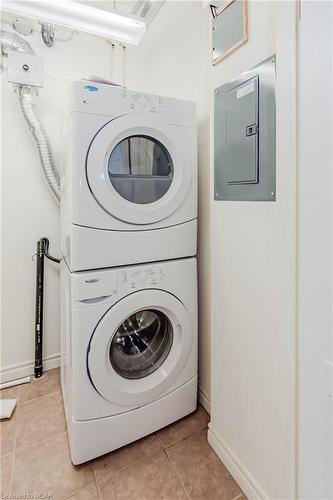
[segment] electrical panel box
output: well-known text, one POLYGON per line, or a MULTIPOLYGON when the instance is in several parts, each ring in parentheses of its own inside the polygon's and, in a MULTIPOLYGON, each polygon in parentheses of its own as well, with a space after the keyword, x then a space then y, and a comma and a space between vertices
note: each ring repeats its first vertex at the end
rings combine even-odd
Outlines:
POLYGON ((214 178, 215 200, 275 201, 276 197, 275 164, 275 55, 235 80, 227 83, 215 90, 214 123, 214 178))
POLYGON ((37 87, 43 87, 43 62, 42 58, 33 54, 29 54, 12 51, 8 51, 8 82, 24 85, 29 85, 37 87))

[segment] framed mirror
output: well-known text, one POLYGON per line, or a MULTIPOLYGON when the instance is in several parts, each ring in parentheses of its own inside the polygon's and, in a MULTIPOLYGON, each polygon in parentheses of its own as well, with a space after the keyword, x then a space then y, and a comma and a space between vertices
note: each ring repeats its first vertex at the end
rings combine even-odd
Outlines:
POLYGON ((218 7, 216 8, 215 15, 212 24, 212 29, 213 47, 212 60, 213 66, 217 64, 236 50, 248 40, 248 0, 229 0, 224 2, 218 7))

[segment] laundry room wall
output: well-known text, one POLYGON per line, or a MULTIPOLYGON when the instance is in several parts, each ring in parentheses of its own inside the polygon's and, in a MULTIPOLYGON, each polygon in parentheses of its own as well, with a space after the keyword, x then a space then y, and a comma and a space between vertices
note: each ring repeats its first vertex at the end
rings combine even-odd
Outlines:
POLYGON ((154 93, 195 100, 198 106, 199 160, 199 359, 200 399, 208 405, 211 397, 211 435, 215 437, 214 447, 240 483, 253 497, 292 498, 295 492, 295 342, 296 183, 295 138, 295 50, 296 2, 248 1, 249 41, 214 68, 210 63, 210 12, 200 1, 167 2, 139 48, 128 52, 128 82, 130 86, 154 93), (277 199, 276 203, 258 202, 216 202, 213 196, 213 141, 214 89, 276 53, 277 60, 277 199))
MULTIPOLYGON (((50 238, 50 252, 58 257, 60 250, 59 225, 59 208, 51 196, 42 177, 38 155, 35 146, 19 109, 17 95, 13 91, 13 85, 7 82, 7 72, 3 69, 2 76, 2 269, 1 364, 1 380, 9 380, 30 374, 33 370, 34 346, 35 280, 35 264, 32 259, 38 238, 45 237, 50 238)), ((110 77, 110 46, 104 39, 78 34, 69 42, 56 42, 53 48, 48 48, 43 44, 40 34, 26 37, 38 56, 43 56, 44 72, 44 86, 39 92, 38 106, 41 118, 50 139, 58 170, 63 149, 62 133, 63 111, 68 92, 69 83, 73 80, 93 74, 110 77)), ((59 270, 57 265, 46 261, 45 309, 44 327, 45 341, 45 369, 57 366, 59 362, 59 270)), ((4 29, 12 30, 9 25, 3 24, 4 29)))
POLYGON ((249 39, 247 43, 215 67, 211 74, 211 97, 213 101, 213 90, 276 53, 276 202, 213 201, 213 180, 211 187, 211 253, 212 285, 211 326, 213 334, 212 351, 212 415, 209 438, 215 449, 231 471, 249 498, 296 498, 295 450, 296 290, 296 39, 297 2, 248 1, 249 39))
POLYGON ((130 88, 145 92, 194 101, 197 105, 198 135, 198 198, 199 202, 198 221, 198 266, 199 288, 199 389, 200 399, 208 410, 210 406, 210 268, 210 261, 209 173, 209 92, 209 9, 203 9, 201 1, 171 1, 165 3, 158 16, 148 29, 143 40, 138 47, 128 47, 126 83, 130 88))
POLYGON ((333 126, 333 3, 315 0, 302 3, 298 43, 298 176, 298 271, 297 276, 298 298, 297 306, 298 320, 297 370, 298 388, 297 394, 298 406, 297 417, 298 491, 299 499, 333 499, 333 425, 333 340, 332 333, 333 319, 332 300, 333 290, 332 286, 333 202, 332 166, 333 162, 332 134, 333 126), (314 130, 308 127, 309 123, 321 124, 314 130))

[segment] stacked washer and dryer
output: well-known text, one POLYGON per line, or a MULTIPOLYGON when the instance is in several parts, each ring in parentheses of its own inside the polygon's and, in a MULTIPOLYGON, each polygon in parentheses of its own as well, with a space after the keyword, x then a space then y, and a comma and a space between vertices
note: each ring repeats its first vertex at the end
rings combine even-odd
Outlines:
POLYGON ((125 445, 159 429, 194 411, 197 403, 197 274, 196 263, 197 227, 197 160, 195 104, 189 102, 133 92, 121 87, 77 81, 72 84, 70 92, 70 110, 68 118, 66 157, 62 174, 61 210, 62 214, 61 311, 61 380, 72 460, 76 465, 125 445))

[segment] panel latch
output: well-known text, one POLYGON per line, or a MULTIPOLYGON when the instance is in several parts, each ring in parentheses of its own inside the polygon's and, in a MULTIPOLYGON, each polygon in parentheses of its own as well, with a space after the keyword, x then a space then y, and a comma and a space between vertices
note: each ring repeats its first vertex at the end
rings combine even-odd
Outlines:
POLYGON ((258 133, 258 126, 254 124, 246 127, 246 135, 247 137, 255 135, 258 133))

